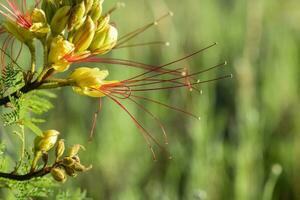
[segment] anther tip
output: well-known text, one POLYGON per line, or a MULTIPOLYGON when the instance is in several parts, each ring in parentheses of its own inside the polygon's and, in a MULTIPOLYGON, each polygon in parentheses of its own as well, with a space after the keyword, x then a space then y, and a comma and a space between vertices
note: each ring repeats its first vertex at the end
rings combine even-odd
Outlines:
MULTIPOLYGON (((197 81, 197 83, 200 83, 201 82, 199 78, 197 81)), ((202 92, 202 91, 201 90, 201 92, 202 92)))
POLYGON ((166 42, 165 45, 166 46, 170 46, 170 42, 166 42))
POLYGON ((193 88, 189 88, 189 91, 192 92, 193 92, 193 88))
POLYGON ((118 2, 117 5, 118 8, 122 8, 126 7, 126 4, 123 2, 118 2))
POLYGON ((168 13, 171 17, 174 16, 174 13, 171 11, 168 12, 168 13))
POLYGON ((233 78, 233 74, 230 74, 230 78, 233 78))
POLYGON ((173 160, 173 157, 171 156, 168 157, 169 160, 173 160))
POLYGON ((214 45, 218 45, 218 42, 214 42, 214 45))
POLYGON ((226 61, 224 61, 224 65, 227 65, 229 63, 226 61))
POLYGON ((201 119, 201 117, 198 117, 199 122, 201 119))
POLYGON ((154 26, 158 25, 158 22, 157 21, 154 21, 153 25, 156 25, 154 26))

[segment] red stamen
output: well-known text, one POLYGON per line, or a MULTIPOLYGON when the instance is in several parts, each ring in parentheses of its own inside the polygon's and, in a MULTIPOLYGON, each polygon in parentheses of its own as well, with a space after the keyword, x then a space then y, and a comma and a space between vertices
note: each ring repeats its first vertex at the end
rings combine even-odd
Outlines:
POLYGON ((93 117, 92 126, 89 137, 89 141, 91 141, 93 137, 96 126, 96 122, 98 118, 98 116, 102 108, 102 100, 103 99, 99 98, 99 102, 97 111, 95 112, 93 117))

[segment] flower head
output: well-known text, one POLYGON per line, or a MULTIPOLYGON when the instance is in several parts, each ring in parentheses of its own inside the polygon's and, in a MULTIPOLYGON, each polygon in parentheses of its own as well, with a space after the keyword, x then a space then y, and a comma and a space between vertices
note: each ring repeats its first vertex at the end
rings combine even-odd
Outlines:
MULTIPOLYGON (((43 10, 36 8, 30 11, 28 10, 26 9, 26 1, 23 1, 22 8, 19 7, 15 1, 6 0, 7 4, 6 6, 4 3, 0 3, 0 14, 1 14, 5 17, 7 21, 6 23, 10 23, 14 25, 14 29, 11 28, 12 25, 8 26, 4 26, 8 32, 9 32, 14 35, 18 35, 16 36, 19 40, 20 38, 19 34, 29 34, 25 32, 27 31, 31 33, 36 37, 42 37, 49 32, 49 28, 46 21, 46 16, 43 10), (22 10, 27 10, 26 13, 22 10)), ((20 41, 24 42, 23 40, 20 41)))
POLYGON ((82 94, 80 95, 85 95, 93 97, 100 97, 105 96, 105 93, 103 93, 98 89, 100 88, 104 85, 110 84, 114 82, 117 83, 117 81, 106 81, 104 80, 108 75, 109 74, 107 70, 101 70, 97 68, 96 68, 80 67, 82 68, 77 68, 69 77, 70 80, 74 82, 73 90, 77 93, 82 94))
POLYGON ((74 44, 65 39, 61 36, 58 36, 54 38, 51 43, 50 50, 48 57, 48 62, 51 63, 53 68, 57 71, 61 72, 66 70, 69 68, 70 64, 65 58, 65 56, 73 52, 74 48, 74 44))
POLYGON ((34 151, 36 152, 40 151, 45 152, 49 151, 55 144, 57 140, 58 136, 60 133, 58 131, 54 130, 48 130, 44 132, 42 136, 39 136, 35 138, 34 145, 34 151))

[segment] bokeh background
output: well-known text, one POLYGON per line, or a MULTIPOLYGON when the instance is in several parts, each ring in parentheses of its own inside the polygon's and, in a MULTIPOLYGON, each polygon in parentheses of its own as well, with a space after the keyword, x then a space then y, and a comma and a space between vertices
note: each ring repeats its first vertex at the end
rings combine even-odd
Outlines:
MULTIPOLYGON (((108 99, 103 99, 103 108, 99 116, 93 141, 88 143, 88 137, 92 122, 92 117, 98 106, 98 100, 76 95, 68 87, 54 92, 59 96, 55 102, 56 108, 46 115, 47 121, 45 128, 54 127, 62 132, 68 144, 81 143, 88 149, 82 153, 83 162, 93 164, 92 170, 62 185, 60 189, 80 188, 87 191, 87 196, 96 199, 120 199, 124 200, 143 199, 175 200, 180 199, 212 200, 223 199, 251 200, 258 199, 268 200, 273 199, 300 199, 300 86, 300 4, 298 0, 169 0, 125 0, 126 7, 115 12, 112 17, 118 28, 121 35, 149 22, 170 10, 174 12, 174 16, 165 20, 145 33, 136 38, 132 43, 158 40, 169 41, 171 46, 153 46, 115 50, 106 56, 131 60, 157 65, 171 61, 216 42, 218 45, 190 59, 171 66, 175 68, 186 66, 192 71, 198 71, 225 61, 229 62, 227 67, 199 75, 201 79, 220 76, 232 73, 235 78, 202 85, 203 94, 191 93, 184 89, 148 93, 144 95, 177 106, 201 115, 201 122, 179 113, 148 103, 142 103, 159 117, 165 126, 169 136, 169 144, 167 148, 174 158, 170 160, 156 148, 158 161, 154 162, 143 138, 128 115, 108 99)), ((155 122, 133 104, 127 103, 127 107, 148 129, 156 137, 163 138, 155 122)), ((110 70, 110 78, 127 78, 141 71, 117 65, 97 65, 110 70)), ((104 3, 106 11, 117 1, 111 0, 104 3)))

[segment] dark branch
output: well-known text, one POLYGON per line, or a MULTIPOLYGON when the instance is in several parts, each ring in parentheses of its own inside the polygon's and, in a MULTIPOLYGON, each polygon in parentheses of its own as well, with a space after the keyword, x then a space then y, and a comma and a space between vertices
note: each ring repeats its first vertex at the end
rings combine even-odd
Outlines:
POLYGON ((0 172, 0 178, 4 178, 12 180, 22 181, 26 181, 35 178, 42 177, 50 173, 50 172, 53 167, 46 167, 37 171, 28 173, 29 174, 19 175, 10 173, 6 173, 0 172))

